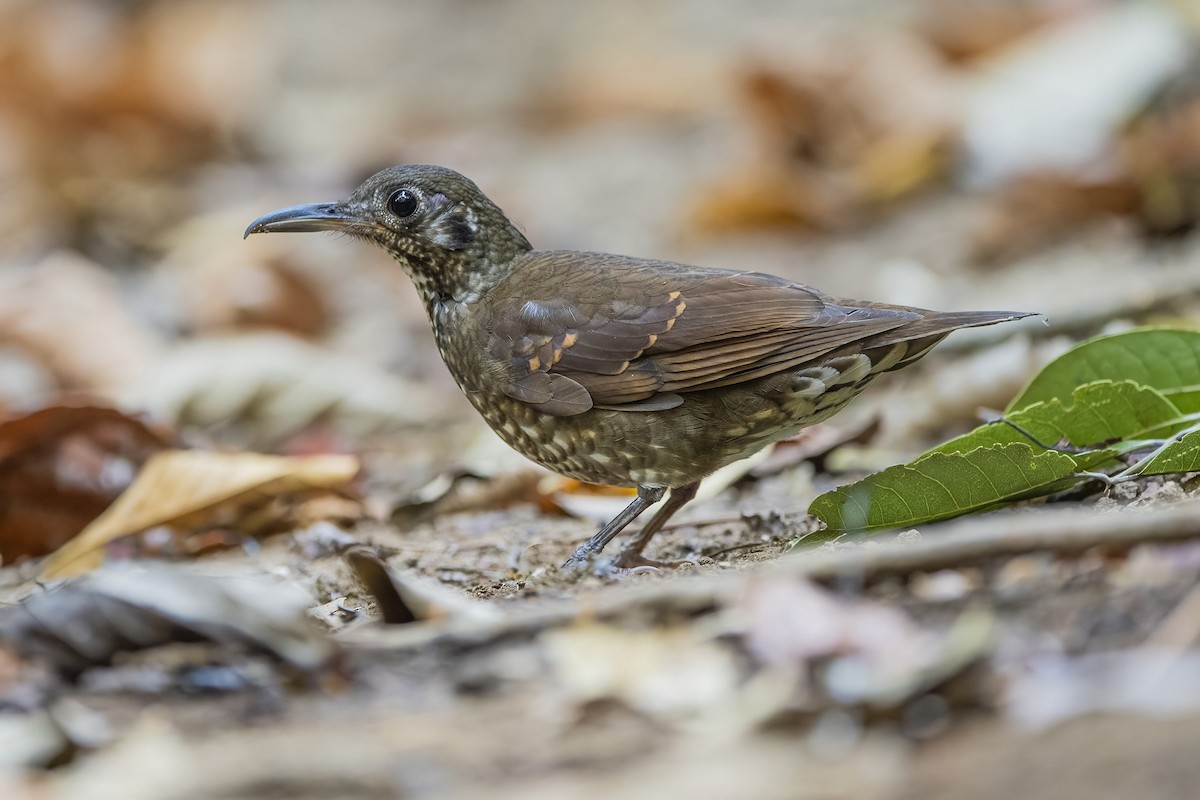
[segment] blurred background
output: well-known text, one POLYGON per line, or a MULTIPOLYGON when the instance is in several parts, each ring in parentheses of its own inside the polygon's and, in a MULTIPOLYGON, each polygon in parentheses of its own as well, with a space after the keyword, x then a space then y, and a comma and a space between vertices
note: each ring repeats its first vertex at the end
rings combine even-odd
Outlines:
MULTIPOLYGON (((0 0, 0 798, 410 797, 969 798, 1195 796, 1200 593, 1194 542, 1069 554, 979 555, 860 575, 854 544, 821 551, 848 560, 818 589, 782 554, 814 526, 804 511, 817 493, 916 454, 1005 405, 1042 365, 1085 336, 1150 322, 1195 327, 1200 308, 1200 10, 1197 0, 322 0, 0 0), (496 440, 449 380, 410 281, 378 250, 337 236, 242 236, 252 219, 282 206, 339 199, 375 170, 405 161, 444 164, 470 176, 543 248, 589 249, 782 274, 837 295, 950 310, 995 308, 1043 312, 1040 319, 955 334, 919 364, 879 384, 832 420, 718 473, 653 544, 652 558, 697 558, 700 567, 611 578, 557 567, 628 499, 548 478, 496 440), (108 559, 97 584, 46 585, 36 559, 67 544, 81 570, 108 559), (243 595, 219 588, 227 575, 255 578, 243 595), (319 462, 255 454, 336 454, 319 462)), ((1196 496, 1194 478, 1098 488, 1068 524, 1041 508, 997 524, 1027 542, 1044 532, 1138 529, 1113 512, 1196 496)))
MULTIPOLYGON (((543 248, 591 249, 782 274, 836 294, 947 309, 1008 308, 1045 312, 1049 320, 961 336, 859 413, 884 419, 872 441, 889 452, 913 452, 986 407, 1000 407, 1035 369, 1074 339, 1113 325, 1190 316, 1200 294, 1200 78, 1200 7, 1189 0, 781 0, 576 4, 524 0, 415 2, 2 0, 0 20, 0 405, 12 416, 81 396, 120 405, 190 441, 276 452, 354 451, 375 459, 373 473, 397 497, 454 464, 521 463, 491 442, 440 364, 414 291, 396 265, 363 244, 319 236, 241 238, 248 221, 279 206, 338 199, 378 168, 401 162, 441 163, 471 176, 543 248)), ((81 482, 110 500, 132 471, 104 468, 115 446, 91 439, 104 457, 73 456, 81 482)), ((139 447, 126 443, 126 461, 137 466, 139 447)))

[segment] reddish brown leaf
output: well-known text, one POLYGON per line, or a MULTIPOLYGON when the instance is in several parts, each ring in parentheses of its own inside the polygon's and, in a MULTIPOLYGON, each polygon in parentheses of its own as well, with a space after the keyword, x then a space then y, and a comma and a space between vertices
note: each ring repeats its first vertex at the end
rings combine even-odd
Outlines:
POLYGON ((44 555, 58 548, 100 514, 130 482, 143 462, 156 452, 168 446, 167 436, 114 408, 64 405, 50 407, 0 423, 0 548, 0 557, 6 563, 23 557, 44 555))

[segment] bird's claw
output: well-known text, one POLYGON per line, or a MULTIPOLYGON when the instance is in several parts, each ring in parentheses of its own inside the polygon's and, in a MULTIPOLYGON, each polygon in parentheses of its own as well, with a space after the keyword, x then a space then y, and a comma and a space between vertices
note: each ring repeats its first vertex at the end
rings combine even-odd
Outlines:
POLYGON ((639 553, 624 550, 617 557, 601 557, 601 554, 581 547, 563 563, 561 568, 565 570, 590 571, 599 577, 629 574, 639 574, 658 571, 662 569, 675 569, 683 567, 696 567, 699 561, 690 558, 677 561, 657 561, 646 558, 639 553))

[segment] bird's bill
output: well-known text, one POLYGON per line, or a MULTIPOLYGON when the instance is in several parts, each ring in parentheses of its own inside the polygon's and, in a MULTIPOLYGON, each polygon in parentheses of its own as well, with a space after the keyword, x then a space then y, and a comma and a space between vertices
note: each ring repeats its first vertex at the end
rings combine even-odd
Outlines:
POLYGON ((344 230, 351 224, 359 220, 338 203, 320 203, 289 207, 268 213, 253 221, 245 231, 244 238, 256 233, 281 232, 306 232, 336 230, 344 230))

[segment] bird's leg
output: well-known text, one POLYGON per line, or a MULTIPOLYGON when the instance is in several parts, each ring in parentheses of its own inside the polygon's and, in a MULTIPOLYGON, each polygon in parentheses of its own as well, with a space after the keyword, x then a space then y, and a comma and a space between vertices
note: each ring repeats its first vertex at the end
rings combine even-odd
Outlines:
POLYGON ((672 568, 688 562, 659 562, 644 558, 642 553, 652 538, 681 507, 694 498, 700 485, 700 480, 690 484, 673 488, 667 501, 649 521, 632 544, 621 552, 616 563, 617 567, 627 569, 643 566, 672 568))
POLYGON ((592 537, 579 547, 573 555, 563 565, 564 569, 585 565, 590 556, 600 552, 608 543, 613 538, 649 507, 661 499, 666 490, 664 487, 654 487, 638 486, 637 497, 619 514, 592 537))

